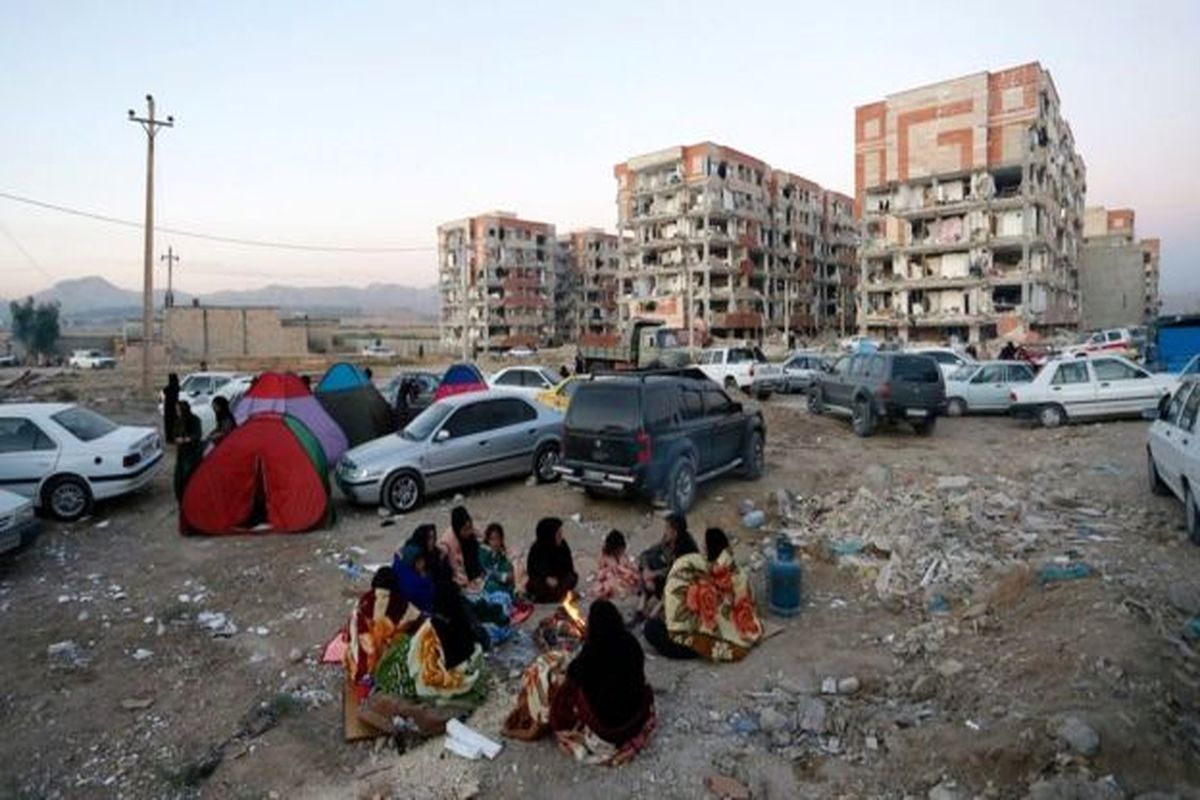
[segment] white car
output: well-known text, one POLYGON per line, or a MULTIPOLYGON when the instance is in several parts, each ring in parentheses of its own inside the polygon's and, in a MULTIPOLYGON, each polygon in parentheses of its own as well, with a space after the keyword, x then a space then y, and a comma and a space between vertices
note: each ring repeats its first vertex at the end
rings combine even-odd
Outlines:
POLYGON ((1178 385, 1178 376, 1166 374, 1153 374, 1123 358, 1115 356, 1057 358, 1048 362, 1032 382, 1012 387, 1010 391, 1011 413, 1017 416, 1032 416, 1046 427, 1055 427, 1065 422, 1086 419, 1125 417, 1143 417, 1156 413, 1164 398, 1170 395, 1178 385))
MULTIPOLYGON (((211 407, 212 400, 219 395, 225 397, 232 407, 251 386, 254 376, 246 373, 224 372, 198 372, 189 374, 181 381, 179 399, 188 402, 193 413, 199 418, 204 436, 208 435, 215 427, 215 414, 211 407)), ((160 417, 163 410, 163 400, 160 392, 158 407, 160 417)))
POLYGON ((916 353, 930 357, 937 362, 945 380, 950 380, 952 376, 964 367, 976 362, 968 356, 961 354, 950 348, 928 347, 918 347, 916 348, 908 348, 906 352, 916 353))
POLYGON ((506 353, 507 357, 519 359, 532 358, 537 352, 531 348, 524 346, 517 346, 509 349, 506 353))
POLYGON ((113 369, 116 365, 115 359, 105 355, 100 350, 75 350, 68 361, 69 367, 76 369, 113 369))
POLYGON ((8 354, 10 355, 0 355, 0 367, 15 367, 19 365, 19 359, 14 355, 8 354))
POLYGON ((10 552, 30 543, 38 535, 39 523, 34 512, 34 503, 28 498, 0 488, 0 554, 10 552))
POLYGON ((94 501, 115 497, 139 489, 153 479, 162 463, 164 446, 158 433, 154 428, 121 426, 82 406, 65 403, 30 403, 26 404, 0 404, 0 485, 33 500, 36 506, 65 521, 77 520, 90 512, 94 501))
POLYGON ((764 399, 774 392, 783 391, 785 383, 782 366, 769 363, 759 348, 750 346, 706 348, 697 355, 697 366, 707 377, 730 392, 740 389, 749 394, 764 399))
POLYGON ((395 350, 384 346, 380 344, 373 344, 363 347, 360 353, 362 357, 370 359, 379 359, 383 360, 395 358, 397 354, 395 350))
POLYGON ((1080 344, 1064 349, 1062 353, 1064 357, 1071 357, 1087 355, 1106 354, 1124 356, 1136 356, 1137 351, 1131 330, 1127 328, 1113 328, 1094 332, 1088 336, 1080 344))
POLYGON ((1200 434, 1197 430, 1197 418, 1200 414, 1200 381, 1194 378, 1184 380, 1158 418, 1150 427, 1147 440, 1148 477, 1151 491, 1162 496, 1173 494, 1184 503, 1186 526, 1189 537, 1193 543, 1200 544, 1200 510, 1197 506, 1197 493, 1200 479, 1200 434))
POLYGON ((561 379, 559 375, 547 368, 539 366, 514 366, 503 369, 491 376, 488 380, 489 387, 500 388, 516 391, 534 401, 541 392, 555 387, 561 379))
POLYGON ((781 366, 783 373, 782 386, 781 391, 789 393, 806 392, 815 382, 822 371, 830 364, 831 360, 819 353, 799 351, 791 355, 781 366))
POLYGON ((1033 368, 1025 362, 1011 361, 990 361, 967 364, 945 381, 946 391, 946 415, 959 416, 974 412, 1007 412, 1012 402, 1010 393, 1013 386, 1033 382, 1035 375, 1033 368))

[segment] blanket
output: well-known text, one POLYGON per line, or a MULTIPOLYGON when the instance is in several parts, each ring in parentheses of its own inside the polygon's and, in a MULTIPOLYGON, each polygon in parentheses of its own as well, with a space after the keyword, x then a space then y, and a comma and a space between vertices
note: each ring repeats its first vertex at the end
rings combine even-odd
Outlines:
POLYGON ((743 659, 764 634, 746 574, 736 565, 729 550, 725 550, 712 564, 699 554, 691 554, 677 559, 668 576, 664 594, 666 627, 670 638, 678 644, 691 648, 704 658, 717 661, 737 661, 743 659))
POLYGON ((479 705, 487 698, 487 675, 482 651, 478 646, 467 660, 453 669, 446 669, 442 647, 432 623, 426 619, 413 634, 400 634, 392 643, 379 661, 374 673, 374 682, 378 691, 410 699, 435 703, 450 701, 479 705))

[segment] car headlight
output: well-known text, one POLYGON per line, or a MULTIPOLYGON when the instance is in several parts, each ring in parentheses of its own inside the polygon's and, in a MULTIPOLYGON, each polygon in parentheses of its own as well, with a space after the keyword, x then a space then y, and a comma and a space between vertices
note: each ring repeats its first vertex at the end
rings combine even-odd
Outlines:
POLYGON ((379 478, 382 474, 381 469, 362 466, 359 466, 352 461, 344 459, 339 463, 338 472, 345 479, 352 482, 360 482, 379 478))

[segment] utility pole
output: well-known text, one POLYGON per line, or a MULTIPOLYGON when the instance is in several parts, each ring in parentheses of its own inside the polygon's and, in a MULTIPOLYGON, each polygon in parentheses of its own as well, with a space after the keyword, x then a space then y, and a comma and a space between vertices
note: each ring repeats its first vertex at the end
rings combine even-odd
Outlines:
POLYGON ((128 110, 128 120, 141 124, 147 136, 146 206, 145 213, 144 250, 143 340, 142 389, 145 394, 151 393, 151 380, 153 316, 153 196, 154 174, 154 143, 159 127, 173 127, 174 121, 172 116, 168 116, 165 121, 156 118, 154 98, 149 93, 146 97, 148 112, 147 117, 138 117, 133 109, 128 110))
POLYGON ((173 266, 181 259, 173 253, 173 248, 169 246, 167 254, 160 256, 160 260, 167 262, 168 270, 168 277, 167 290, 164 299, 164 308, 170 308, 174 306, 173 285, 173 266))

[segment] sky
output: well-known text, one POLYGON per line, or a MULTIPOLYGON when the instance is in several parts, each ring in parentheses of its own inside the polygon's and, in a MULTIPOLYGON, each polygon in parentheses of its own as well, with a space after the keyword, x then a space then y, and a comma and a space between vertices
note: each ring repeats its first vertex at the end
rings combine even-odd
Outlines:
MULTIPOLYGON (((1038 60, 1051 71, 1088 172, 1088 204, 1135 208, 1138 235, 1162 238, 1163 293, 1200 291, 1200 225, 1194 224, 1200 187, 1200 2, 1105 2, 914 3, 668 2, 609 0, 594 3, 462 2, 52 2, 0 0, 0 191, 138 222, 143 216, 146 136, 126 118, 128 108, 143 114, 148 91, 177 124, 157 137, 156 215, 158 224, 224 236, 325 246, 415 249, 400 253, 320 253, 230 245, 166 234, 156 235, 156 255, 171 246, 180 255, 175 286, 192 293, 284 283, 299 285, 433 284, 436 277, 436 225, 497 207, 568 228, 616 225, 615 164, 637 154, 707 139, 726 144, 837 190, 853 193, 853 107, 929 82, 1038 60)), ((36 291, 58 280, 96 274, 129 289, 141 286, 141 231, 36 209, 0 198, 0 297, 36 291)))

